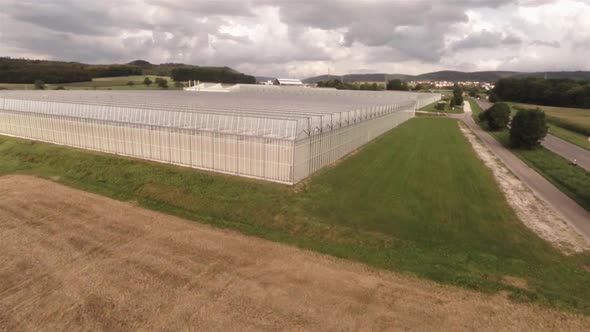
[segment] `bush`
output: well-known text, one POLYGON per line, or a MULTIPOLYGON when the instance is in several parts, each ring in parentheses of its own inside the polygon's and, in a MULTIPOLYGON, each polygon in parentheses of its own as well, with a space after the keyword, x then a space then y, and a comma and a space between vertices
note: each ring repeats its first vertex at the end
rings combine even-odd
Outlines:
POLYGON ((41 80, 38 80, 34 81, 34 88, 37 90, 44 90, 45 88, 45 83, 41 80))
POLYGON ((540 144, 540 140, 546 136, 548 130, 545 113, 539 109, 525 109, 519 111, 513 118, 510 131, 510 142, 512 147, 530 149, 536 147, 540 144))
POLYGON ((446 110, 445 109, 445 107, 446 103, 444 102, 438 102, 435 107, 435 109, 442 111, 446 110))
POLYGON ((166 89, 168 88, 168 81, 166 79, 160 78, 159 77, 155 79, 156 84, 161 88, 166 89))
POLYGON ((479 114, 480 121, 485 122, 490 130, 500 130, 506 128, 510 120, 510 108, 507 104, 503 103, 497 103, 491 108, 479 114))
POLYGON ((492 92, 491 92, 488 99, 489 99, 490 102, 495 103, 499 101, 499 99, 496 93, 492 92))
POLYGON ((128 86, 133 86, 135 83, 133 81, 129 81, 125 84, 128 86))
POLYGON ((145 86, 150 86, 153 82, 151 81, 149 77, 145 77, 144 82, 143 80, 143 84, 147 85, 145 86))

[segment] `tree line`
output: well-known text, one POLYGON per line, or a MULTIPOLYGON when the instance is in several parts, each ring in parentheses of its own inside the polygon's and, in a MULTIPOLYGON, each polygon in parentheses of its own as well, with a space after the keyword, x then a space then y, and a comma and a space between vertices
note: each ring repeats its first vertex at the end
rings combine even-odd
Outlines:
POLYGON ((355 84, 343 82, 338 79, 329 80, 317 82, 317 86, 320 87, 335 88, 341 90, 357 90, 376 91, 384 89, 376 83, 369 83, 355 84))
POLYGON ((182 81, 197 80, 205 82, 226 83, 233 83, 256 84, 256 77, 240 73, 225 67, 221 68, 207 67, 181 67, 172 69, 170 75, 174 81, 182 81))
POLYGON ((590 81, 565 79, 550 79, 546 80, 541 78, 505 78, 498 81, 490 96, 490 101, 494 101, 498 100, 563 107, 590 108, 590 81))

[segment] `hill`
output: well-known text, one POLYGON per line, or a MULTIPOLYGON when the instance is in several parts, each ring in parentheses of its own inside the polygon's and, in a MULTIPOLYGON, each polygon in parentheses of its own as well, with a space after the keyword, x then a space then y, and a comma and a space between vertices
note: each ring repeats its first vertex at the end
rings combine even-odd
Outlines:
POLYGON ((415 76, 400 74, 371 73, 367 74, 351 74, 339 76, 335 75, 322 75, 308 78, 303 80, 304 83, 316 83, 321 81, 325 81, 337 79, 346 82, 376 82, 389 80, 398 78, 404 80, 411 80, 415 76))
POLYGON ((125 64, 87 64, 76 62, 70 62, 26 59, 15 59, 7 57, 0 57, 0 83, 20 83, 31 84, 38 80, 51 84, 58 84, 84 82, 90 82, 93 78, 112 77, 118 77, 138 75, 174 76, 173 72, 185 79, 201 80, 210 79, 218 79, 224 83, 241 82, 255 82, 255 77, 243 74, 229 67, 204 67, 179 63, 173 63, 153 64, 144 60, 135 60, 125 64))
POLYGON ((542 78, 546 76, 551 79, 561 79, 590 80, 590 71, 570 71, 548 72, 525 72, 503 71, 488 71, 472 72, 450 71, 439 71, 415 75, 372 73, 374 74, 351 74, 339 76, 333 75, 323 75, 307 78, 302 81, 306 83, 315 83, 322 81, 337 79, 347 82, 376 81, 382 81, 394 79, 400 79, 406 81, 449 81, 453 82, 466 81, 495 82, 503 78, 518 77, 518 78, 533 77, 542 78))

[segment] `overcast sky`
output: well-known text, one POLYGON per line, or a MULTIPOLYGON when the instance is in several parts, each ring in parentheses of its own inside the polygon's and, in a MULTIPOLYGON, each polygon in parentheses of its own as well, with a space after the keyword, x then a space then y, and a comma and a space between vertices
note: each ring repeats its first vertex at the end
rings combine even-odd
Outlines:
POLYGON ((154 63, 180 62, 198 65, 226 65, 250 74, 304 78, 329 72, 338 74, 367 72, 378 72, 416 74, 445 69, 469 71, 490 70, 544 71, 557 70, 590 70, 590 0, 340 0, 237 0, 233 1, 167 0, 82 1, 0 0, 0 56, 65 60, 92 63, 123 63, 140 58, 154 63))

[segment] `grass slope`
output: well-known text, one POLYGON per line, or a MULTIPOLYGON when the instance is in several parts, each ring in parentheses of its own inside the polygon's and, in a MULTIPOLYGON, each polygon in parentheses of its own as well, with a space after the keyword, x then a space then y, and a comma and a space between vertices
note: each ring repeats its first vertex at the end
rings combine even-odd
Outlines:
POLYGON ((143 206, 201 222, 207 223, 353 260, 442 282, 490 292, 507 289, 515 299, 539 302, 590 314, 590 273, 583 268, 583 264, 590 264, 590 258, 586 256, 566 257, 536 236, 519 221, 496 186, 492 174, 476 156, 452 119, 419 118, 410 121, 387 133, 338 165, 322 171, 307 182, 294 187, 262 182, 93 152, 0 136, 0 174, 25 173, 54 178, 63 183, 123 200, 133 201, 143 206), (528 284, 528 288, 519 288, 502 282, 505 276, 521 277, 528 284))
POLYGON ((587 136, 583 135, 567 129, 549 123, 549 133, 564 140, 576 145, 585 149, 590 150, 590 141, 587 136))

